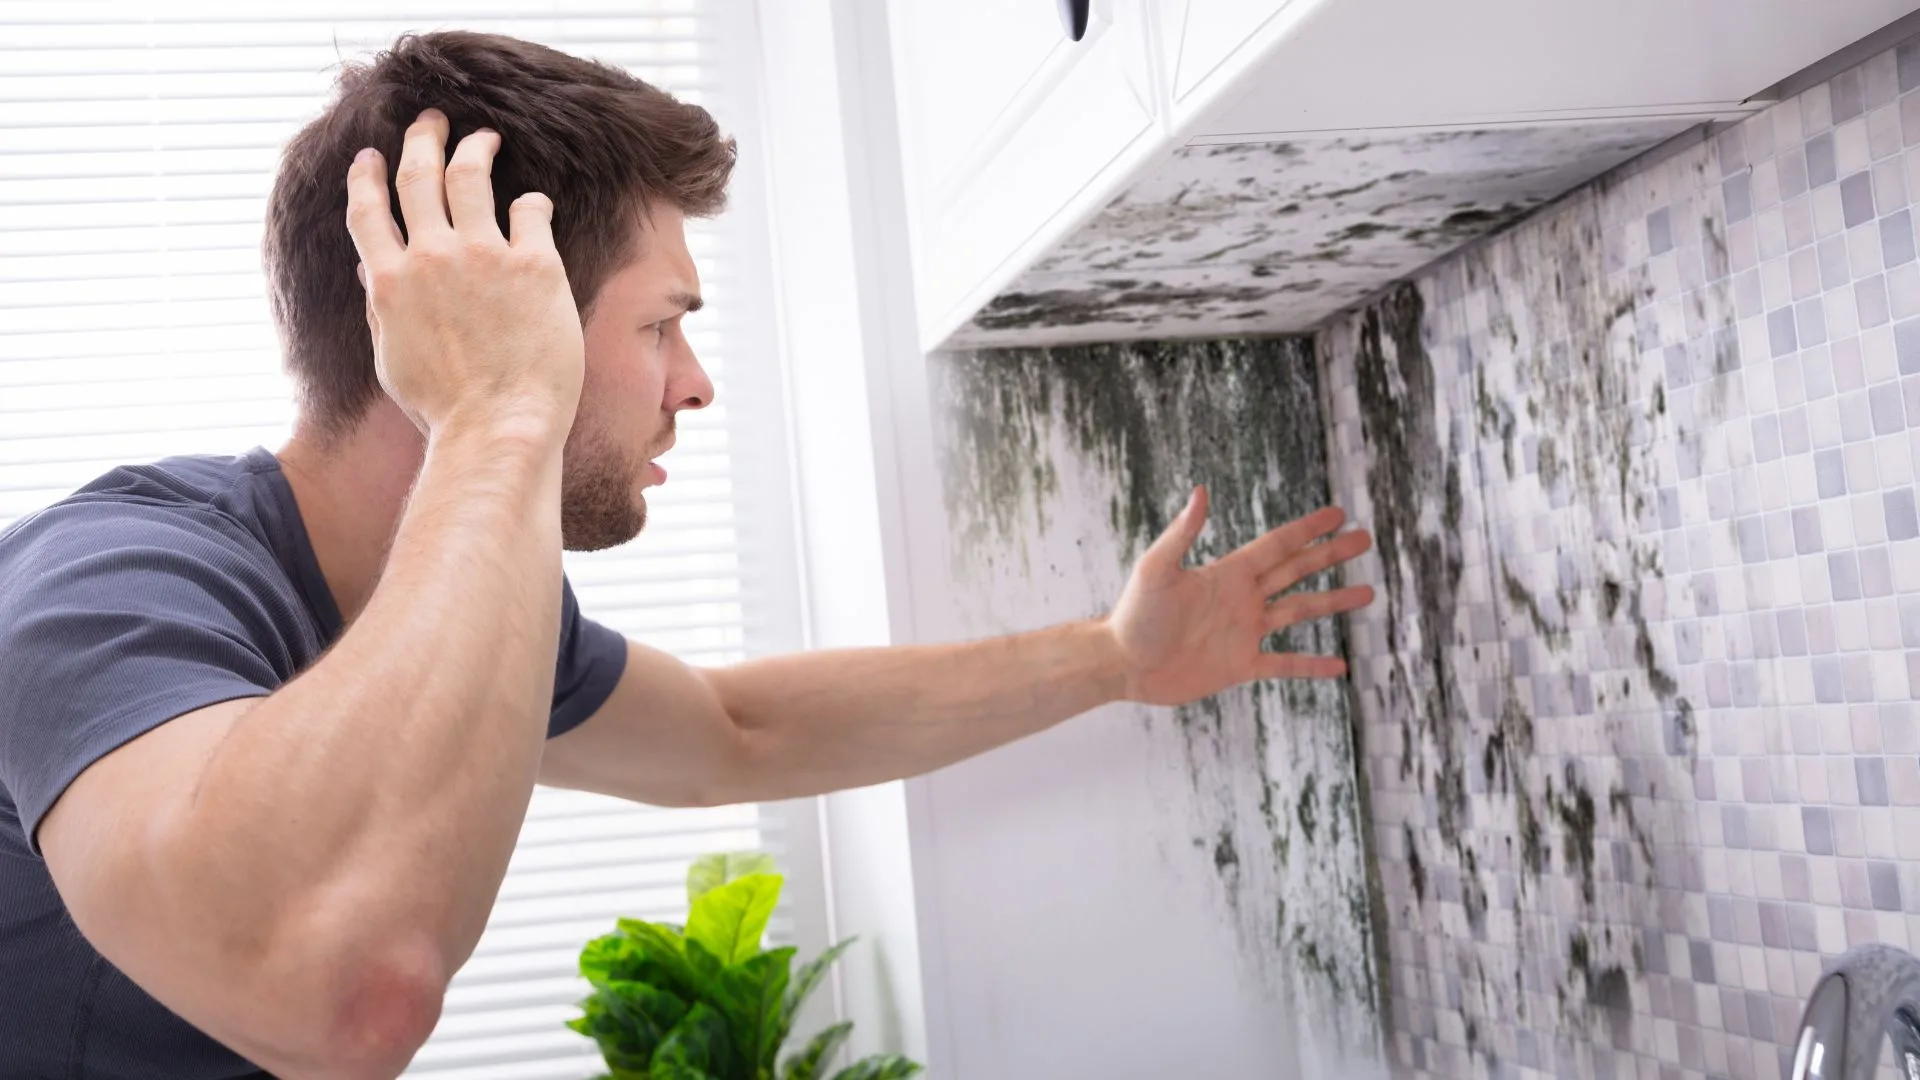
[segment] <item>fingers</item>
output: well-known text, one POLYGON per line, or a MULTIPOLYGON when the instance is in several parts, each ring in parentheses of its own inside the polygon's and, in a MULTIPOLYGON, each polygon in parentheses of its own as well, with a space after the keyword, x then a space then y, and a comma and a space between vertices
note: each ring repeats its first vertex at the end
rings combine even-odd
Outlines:
POLYGON ((1257 586, 1260 596, 1265 597, 1282 592, 1312 575, 1358 556, 1372 547, 1372 536, 1364 530, 1353 530, 1319 543, 1309 544, 1283 560, 1258 579, 1257 586))
POLYGON ((491 167, 501 143, 500 135, 490 129, 481 128, 464 137, 459 143, 445 169, 446 198, 454 230, 466 234, 500 237, 496 216, 491 178, 491 167))
POLYGON ((357 156, 348 173, 347 225, 363 265, 382 265, 404 251, 404 243, 399 229, 392 215, 387 186, 385 161, 378 151, 364 148, 357 156))
POLYGON ((407 130, 395 181, 403 218, 409 239, 450 231, 451 227, 447 211, 444 174, 445 150, 449 129, 447 118, 438 109, 427 109, 407 130))
POLYGON ((1267 679, 1316 679, 1335 678, 1345 675, 1347 668, 1345 661, 1339 657, 1299 654, 1263 653, 1256 662, 1256 678, 1267 679))
POLYGON ((1204 485, 1195 488, 1186 506, 1148 550, 1146 558, 1178 568, 1205 527, 1208 507, 1208 496, 1204 485))
POLYGON ((1267 614, 1267 629, 1273 631, 1299 623, 1359 609, 1371 604, 1376 594, 1371 586, 1362 585, 1321 592, 1302 593, 1280 599, 1269 606, 1267 614))
POLYGON ((536 248, 552 249, 554 245, 551 228, 553 205, 550 198, 540 192, 528 192, 515 200, 509 208, 510 243, 515 249, 536 248))
POLYGON ((1326 507, 1274 529, 1245 545, 1230 557, 1247 559, 1256 570, 1265 572, 1310 542, 1339 528, 1347 520, 1344 511, 1338 507, 1326 507))

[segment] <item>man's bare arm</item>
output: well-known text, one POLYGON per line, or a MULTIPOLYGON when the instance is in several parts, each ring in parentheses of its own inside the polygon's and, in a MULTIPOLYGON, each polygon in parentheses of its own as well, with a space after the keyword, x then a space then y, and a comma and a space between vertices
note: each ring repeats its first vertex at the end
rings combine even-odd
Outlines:
POLYGON ((548 228, 552 205, 536 195, 513 204, 511 245, 495 224, 488 170, 499 136, 484 132, 464 140, 443 172, 446 119, 431 112, 409 131, 397 180, 411 239, 404 247, 388 206, 385 163, 364 153, 351 170, 349 223, 363 258, 381 382, 428 435, 425 459, 378 586, 354 625, 317 665, 269 696, 211 707, 164 724, 95 763, 68 788, 38 830, 54 878, 79 927, 103 954, 164 1004, 263 1068, 285 1078, 396 1076, 434 1025, 447 981, 476 943, 508 862, 538 768, 550 702, 561 599, 559 502, 561 451, 581 382, 580 326, 548 228))
POLYGON ((666 805, 706 805, 801 796, 917 775, 1023 737, 1116 699, 1173 705, 1258 678, 1333 677, 1345 671, 1339 658, 1262 653, 1261 642, 1276 628, 1361 607, 1373 599, 1369 587, 1281 595, 1300 581, 1366 550, 1371 538, 1357 530, 1323 540, 1345 520, 1338 510, 1324 510, 1282 527, 1206 567, 1182 570, 1181 562, 1205 523, 1202 494, 1142 559, 1114 613, 1107 618, 964 644, 825 651, 759 660, 724 669, 697 669, 637 644, 630 646, 628 668, 613 696, 589 722, 548 744, 541 781, 666 805))

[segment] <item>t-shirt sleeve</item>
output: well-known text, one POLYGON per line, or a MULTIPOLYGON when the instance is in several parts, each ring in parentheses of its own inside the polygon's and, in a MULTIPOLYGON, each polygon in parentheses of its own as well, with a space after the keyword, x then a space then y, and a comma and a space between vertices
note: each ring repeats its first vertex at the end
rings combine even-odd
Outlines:
POLYGON ((573 729, 590 718, 611 695, 624 672, 628 656, 626 639, 622 634, 583 616, 570 583, 563 582, 563 606, 553 702, 549 723, 549 737, 555 737, 573 729))
POLYGON ((276 668, 273 621, 260 573, 214 524, 113 504, 82 504, 53 508, 20 525, 0 548, 0 781, 16 805, 25 836, 34 841, 38 823, 69 784, 92 763, 125 743, 178 716, 224 701, 269 694, 289 676, 276 668))

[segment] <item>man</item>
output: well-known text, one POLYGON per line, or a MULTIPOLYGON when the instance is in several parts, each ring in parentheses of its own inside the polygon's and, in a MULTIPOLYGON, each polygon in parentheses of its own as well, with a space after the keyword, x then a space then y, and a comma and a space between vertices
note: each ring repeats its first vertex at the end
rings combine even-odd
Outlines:
POLYGON ((1143 558, 1109 618, 965 645, 827 652, 698 671, 582 618, 563 579, 561 550, 611 547, 638 534, 679 411, 706 406, 714 393, 680 329, 701 292, 682 221, 719 210, 734 152, 707 115, 619 72, 512 39, 451 32, 415 37, 343 76, 338 100, 290 144, 269 205, 265 261, 301 414, 283 450, 120 468, 0 536, 0 1075, 143 1078, 393 1077, 435 1025, 446 984, 480 936, 536 781, 678 806, 779 799, 913 775, 959 760, 1117 699, 1174 704, 1256 678, 1338 676, 1338 659, 1262 653, 1269 631, 1368 603, 1367 589, 1275 596, 1368 546, 1332 509, 1288 525, 1203 569, 1181 567, 1206 518, 1202 492, 1143 558))

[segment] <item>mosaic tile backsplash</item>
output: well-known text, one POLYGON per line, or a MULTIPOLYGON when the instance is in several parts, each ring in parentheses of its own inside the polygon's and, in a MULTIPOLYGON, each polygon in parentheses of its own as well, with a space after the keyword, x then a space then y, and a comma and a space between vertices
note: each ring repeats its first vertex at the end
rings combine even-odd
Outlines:
POLYGON ((1800 1008, 1826 960, 1856 943, 1920 946, 1920 541, 1914 481, 1920 466, 1920 273, 1914 216, 1920 199, 1920 46, 1903 45, 1699 143, 1589 187, 1321 330, 1334 495, 1377 532, 1379 553, 1352 576, 1380 586, 1382 601, 1351 624, 1355 689, 1386 927, 1383 976, 1390 1058, 1403 1076, 1784 1077, 1800 1008))

